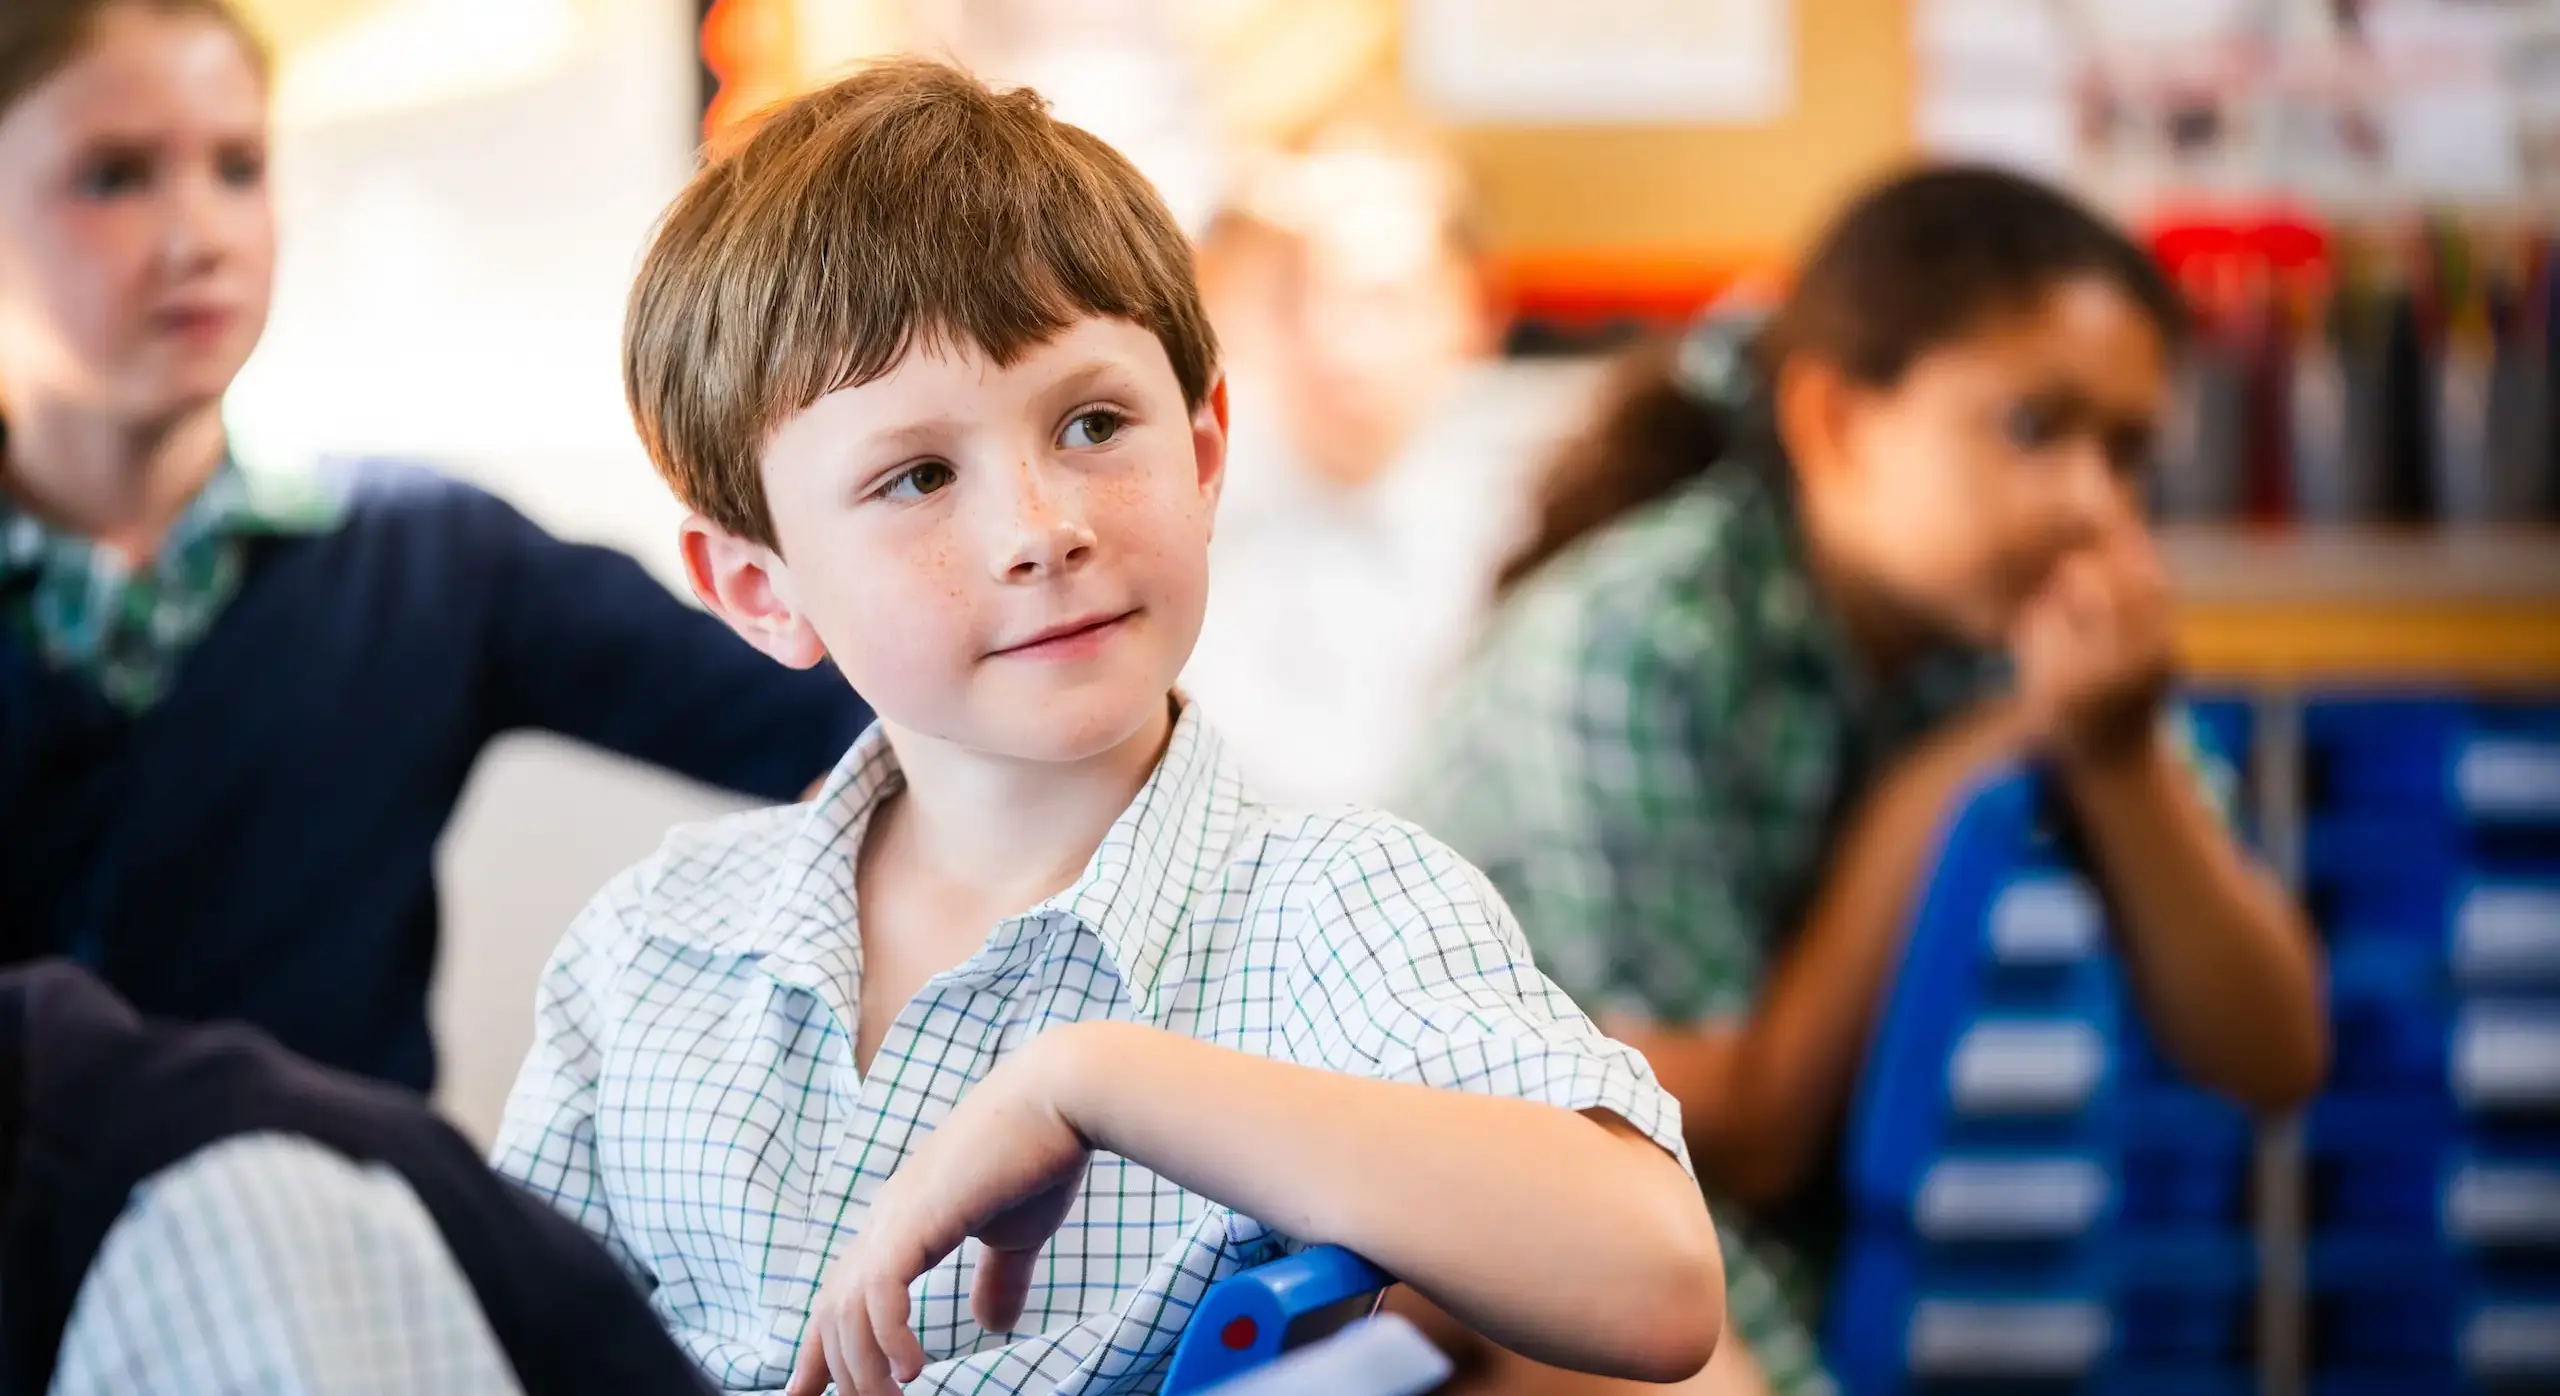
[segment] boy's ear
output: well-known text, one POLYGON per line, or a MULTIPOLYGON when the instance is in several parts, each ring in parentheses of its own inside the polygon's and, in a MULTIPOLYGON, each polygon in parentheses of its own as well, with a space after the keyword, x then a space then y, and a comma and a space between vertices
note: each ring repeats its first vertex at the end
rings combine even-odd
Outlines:
POLYGON ((1206 498, 1214 506, 1223 488, 1229 430, 1229 399, 1227 378, 1221 372, 1192 416, 1192 434, 1199 481, 1206 498))
POLYGON ((776 550, 738 537, 696 513, 681 524, 679 543, 688 581, 700 602, 758 650, 792 668, 807 669, 826 657, 823 643, 793 600, 789 575, 776 550))

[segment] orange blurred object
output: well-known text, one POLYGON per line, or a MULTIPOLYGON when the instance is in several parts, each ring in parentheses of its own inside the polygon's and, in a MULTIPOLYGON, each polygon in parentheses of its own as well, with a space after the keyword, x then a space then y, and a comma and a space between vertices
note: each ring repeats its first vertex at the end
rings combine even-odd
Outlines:
POLYGON ((797 93, 801 82, 799 46, 793 0, 715 0, 703 22, 700 44, 703 61, 719 84, 706 110, 703 131, 706 142, 739 121, 797 93))

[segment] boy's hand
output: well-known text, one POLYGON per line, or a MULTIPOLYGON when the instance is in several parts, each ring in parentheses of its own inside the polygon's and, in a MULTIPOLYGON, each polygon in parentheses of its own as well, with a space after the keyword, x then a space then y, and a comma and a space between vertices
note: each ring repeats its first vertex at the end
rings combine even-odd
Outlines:
POLYGON ((910 1322, 908 1286, 973 1236, 984 1245, 972 1291, 972 1316, 989 1332, 1007 1332, 1021 1317, 1039 1252, 1065 1219, 1084 1181, 1091 1147, 1058 1111, 1049 1081, 1066 1034, 1053 1031, 1006 1060, 964 1098, 880 1190, 853 1248, 835 1260, 820 1290, 787 1391, 790 1396, 817 1396, 832 1379, 839 1396, 890 1396, 921 1375, 927 1360, 910 1322))
POLYGON ((2140 751, 2158 729, 2158 713, 2175 680, 2173 606, 2165 570, 2140 522, 2129 519, 2098 546, 2065 560, 2019 619, 2011 640, 2020 698, 2065 761, 2103 764, 2140 751))

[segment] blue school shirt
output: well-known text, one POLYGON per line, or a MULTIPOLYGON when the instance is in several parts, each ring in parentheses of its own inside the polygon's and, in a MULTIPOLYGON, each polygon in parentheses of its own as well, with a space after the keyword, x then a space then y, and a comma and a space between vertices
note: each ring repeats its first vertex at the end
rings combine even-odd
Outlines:
POLYGON ((557 541, 490 494, 417 468, 368 464, 347 473, 344 522, 324 534, 254 538, 237 593, 177 668, 167 694, 138 714, 109 701, 85 675, 46 664, 22 634, 0 630, 0 961, 67 953, 90 965, 145 1013, 184 1020, 245 1019, 311 1059, 425 1091, 435 1079, 426 1003, 438 932, 433 852, 480 751, 508 730, 552 730, 729 789, 777 800, 795 798, 851 744, 871 715, 832 667, 800 673, 773 664, 615 551, 557 541))

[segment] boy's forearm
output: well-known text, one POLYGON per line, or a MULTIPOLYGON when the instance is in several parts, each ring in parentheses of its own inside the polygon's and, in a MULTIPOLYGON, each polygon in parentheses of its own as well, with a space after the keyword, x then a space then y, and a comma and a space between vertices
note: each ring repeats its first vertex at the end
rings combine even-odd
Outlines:
POLYGON ((1099 1023, 1061 1029, 1057 1095, 1066 1118, 1097 1148, 1119 1154, 1302 1241, 1351 1246, 1505 1346, 1552 1362, 1656 1380, 1673 1380, 1703 1365, 1721 1328, 1723 1291, 1718 1246, 1701 1195, 1671 1157, 1630 1129, 1535 1103, 1361 1078, 1269 1060, 1134 1025, 1099 1023))
POLYGON ((2261 1109, 2294 1106, 2316 1090, 2326 1066, 2326 1024, 2320 998, 2319 956, 2306 919, 2273 879, 2248 859, 2194 789, 2192 775, 2163 738, 2109 761, 2060 761, 2065 787, 2090 839, 2140 999, 2170 1058, 2197 1078, 2261 1109))

